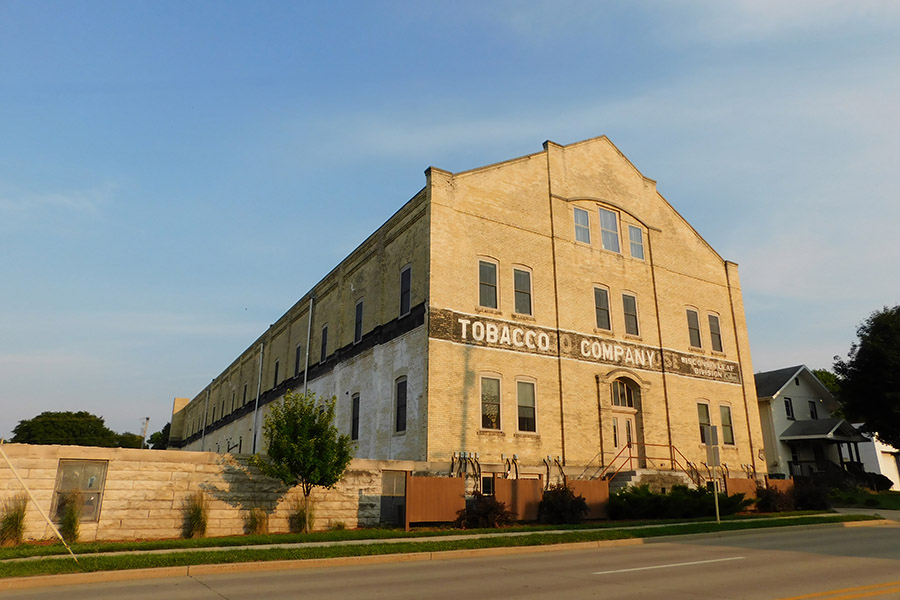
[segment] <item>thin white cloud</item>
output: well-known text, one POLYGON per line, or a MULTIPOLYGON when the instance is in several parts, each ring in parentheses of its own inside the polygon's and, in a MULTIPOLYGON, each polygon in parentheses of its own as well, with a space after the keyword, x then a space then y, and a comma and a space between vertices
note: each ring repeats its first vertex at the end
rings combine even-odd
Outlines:
POLYGON ((107 182, 87 189, 79 190, 27 192, 0 191, 0 217, 7 218, 25 218, 42 217, 51 213, 81 214, 96 215, 115 198, 120 189, 118 184, 107 182))

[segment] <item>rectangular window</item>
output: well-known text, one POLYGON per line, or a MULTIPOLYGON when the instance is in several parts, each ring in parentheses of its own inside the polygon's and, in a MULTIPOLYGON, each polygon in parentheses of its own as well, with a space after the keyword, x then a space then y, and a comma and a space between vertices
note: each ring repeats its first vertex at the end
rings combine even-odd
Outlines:
POLYGON ((785 411, 787 419, 791 420, 795 420, 792 402, 791 398, 784 398, 785 407, 785 411))
POLYGON ((590 244, 590 234, 589 215, 588 211, 578 208, 574 208, 575 237, 577 241, 590 244))
POLYGON ((411 267, 407 267, 401 271, 400 292, 400 316, 408 314, 411 309, 411 267))
POLYGON ((230 412, 234 412, 235 408, 236 396, 236 392, 232 390, 231 407, 230 412))
POLYGON ((689 342, 691 347, 696 348, 701 348, 701 337, 698 313, 694 310, 688 308, 686 312, 687 316, 687 320, 689 335, 689 342))
POLYGON ((723 349, 718 316, 711 314, 708 316, 710 336, 712 349, 717 352, 722 352, 723 349))
POLYGON ((484 261, 479 261, 479 306, 496 309, 498 307, 497 294, 497 265, 493 263, 484 261))
POLYGON ((596 326, 598 329, 611 330, 609 299, 608 291, 603 288, 594 288, 596 321, 596 326))
POLYGON ((351 440, 359 440, 360 407, 360 397, 359 393, 354 393, 351 398, 351 440))
POLYGON ((500 430, 500 380, 495 378, 481 377, 481 401, 482 429, 500 430))
POLYGON ((615 252, 620 252, 617 218, 617 213, 603 208, 599 208, 601 232, 601 238, 602 246, 605 250, 609 250, 615 252))
POLYGON ((623 294, 623 305, 625 321, 625 329, 626 333, 635 336, 639 335, 638 319, 635 296, 627 294, 623 294))
POLYGON ((326 359, 327 355, 328 330, 328 326, 326 324, 322 329, 321 340, 320 359, 320 363, 324 363, 326 359))
POLYGON ((95 522, 99 520, 107 470, 108 461, 94 460, 63 460, 59 462, 51 510, 51 515, 55 521, 59 522, 62 518, 68 504, 73 502, 81 504, 80 517, 81 522, 95 522))
POLYGON ((613 440, 613 444, 614 448, 619 449, 618 420, 616 417, 612 417, 613 440))
POLYGON ((354 343, 358 343, 362 339, 363 325, 363 301, 361 300, 356 304, 355 311, 354 334, 354 343))
POLYGON ((735 445, 732 418, 731 408, 728 406, 721 405, 720 408, 721 430, 721 438, 723 443, 727 445, 735 445))
POLYGON ((518 427, 519 431, 536 432, 535 404, 535 386, 533 382, 517 381, 517 388, 518 420, 518 427))
POLYGON ((817 406, 815 401, 813 400, 808 401, 810 419, 814 420, 818 418, 817 413, 817 406))
POLYGON ((638 227, 634 226, 629 226, 630 251, 633 258, 644 260, 644 254, 642 230, 638 227))
POLYGON ((243 386, 243 393, 242 406, 246 404, 247 403, 248 385, 245 383, 243 386))
POLYGON ((708 434, 708 430, 711 425, 709 406, 704 403, 698 403, 697 405, 700 434, 700 440, 703 445, 709 443, 707 438, 708 434))
POLYGON ((531 292, 531 273, 523 270, 515 269, 514 270, 515 312, 519 314, 532 315, 531 292))
POLYGON ((407 381, 405 377, 397 380, 395 385, 396 395, 395 432, 405 432, 407 427, 407 381))
POLYGON ((295 350, 295 364, 294 375, 295 377, 299 375, 300 371, 302 355, 302 346, 298 344, 295 350))
POLYGON ((274 364, 273 387, 277 387, 279 380, 279 373, 280 361, 276 360, 274 364))

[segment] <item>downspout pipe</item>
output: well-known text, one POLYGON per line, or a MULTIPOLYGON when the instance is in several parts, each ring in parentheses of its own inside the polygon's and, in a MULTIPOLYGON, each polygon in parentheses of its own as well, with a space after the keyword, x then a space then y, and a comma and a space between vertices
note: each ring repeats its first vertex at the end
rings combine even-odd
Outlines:
POLYGON ((261 393, 261 385, 263 365, 264 343, 261 342, 259 349, 259 362, 258 385, 254 409, 253 429, 252 448, 252 453, 256 454, 257 450, 258 426, 258 416, 259 404, 261 393))
POLYGON ((201 451, 205 451, 205 434, 208 417, 208 411, 210 395, 210 387, 207 387, 207 393, 204 405, 203 425, 201 439, 201 451))
POLYGON ((309 378, 308 374, 309 366, 310 348, 311 334, 312 320, 315 296, 316 295, 311 292, 309 302, 307 335, 306 344, 305 362, 304 371, 304 396, 306 396, 308 392, 308 388, 309 378))

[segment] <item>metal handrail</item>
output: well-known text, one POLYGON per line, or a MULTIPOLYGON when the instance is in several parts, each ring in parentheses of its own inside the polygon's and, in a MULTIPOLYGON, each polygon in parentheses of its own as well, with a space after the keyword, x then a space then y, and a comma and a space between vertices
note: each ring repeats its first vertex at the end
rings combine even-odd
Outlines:
POLYGON ((696 475, 693 475, 686 465, 692 465, 683 454, 674 445, 628 442, 616 455, 612 460, 609 465, 605 466, 599 474, 592 478, 598 478, 612 480, 623 470, 626 464, 625 460, 619 461, 618 459, 622 458, 624 453, 628 451, 627 463, 630 467, 632 460, 636 459, 669 461, 671 464, 671 470, 675 470, 676 466, 690 478, 696 485, 701 485, 702 481, 702 476, 696 467, 692 467, 696 475), (657 448, 666 448, 670 451, 668 457, 651 457, 645 454, 642 458, 639 453, 636 455, 632 453, 632 446, 646 448, 650 447, 657 448), (615 472, 609 475, 610 470, 617 462, 621 462, 615 472), (684 465, 677 459, 676 454, 684 461, 684 465))

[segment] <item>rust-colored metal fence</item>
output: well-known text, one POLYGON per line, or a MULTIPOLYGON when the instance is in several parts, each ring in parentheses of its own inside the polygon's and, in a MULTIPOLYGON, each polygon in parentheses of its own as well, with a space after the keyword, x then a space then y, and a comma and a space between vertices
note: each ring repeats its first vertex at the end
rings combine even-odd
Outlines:
POLYGON ((502 502, 506 505, 507 509, 515 514, 515 518, 520 521, 533 521, 537 519, 538 511, 538 505, 542 497, 543 489, 543 483, 541 479, 505 479, 494 476, 494 495, 497 501, 502 502))
POLYGON ((609 497, 609 481, 602 479, 596 479, 592 480, 569 480, 568 485, 576 496, 580 495, 585 498, 589 511, 587 515, 587 519, 603 519, 608 518, 608 514, 607 510, 609 497))
POLYGON ((465 508, 465 478, 435 477, 416 477, 407 472, 406 479, 405 520, 405 528, 409 531, 411 523, 424 522, 447 522, 454 521, 457 517, 457 512, 465 508))

